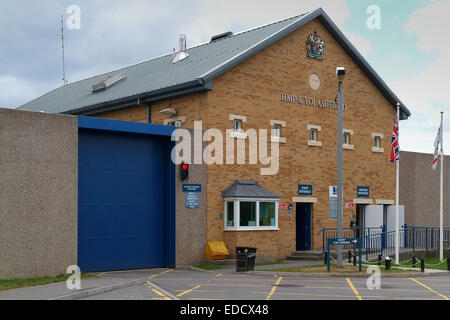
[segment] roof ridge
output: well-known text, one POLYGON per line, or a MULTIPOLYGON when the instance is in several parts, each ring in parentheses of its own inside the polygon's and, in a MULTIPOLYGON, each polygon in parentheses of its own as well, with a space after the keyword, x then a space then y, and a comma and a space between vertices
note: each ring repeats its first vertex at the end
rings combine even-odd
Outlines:
MULTIPOLYGON (((270 26, 280 23, 285 22, 285 21, 301 17, 306 15, 310 13, 311 12, 305 12, 305 13, 283 19, 274 21, 267 24, 262 25, 248 29, 239 32, 229 36, 226 39, 235 37, 249 32, 254 31, 270 26)), ((207 45, 211 43, 211 40, 207 42, 201 43, 192 47, 188 48, 187 49, 187 50, 196 48, 207 45)))
MULTIPOLYGON (((174 53, 167 53, 156 57, 127 65, 110 71, 97 74, 89 77, 65 84, 62 86, 66 86, 97 77, 120 71, 121 70, 129 68, 145 63, 160 59, 173 54, 174 53)), ((279 20, 263 25, 242 31, 232 35, 229 37, 234 37, 239 35, 253 31, 266 27, 292 19, 300 17, 305 15, 310 12, 307 12, 302 14, 279 20)), ((201 46, 207 45, 211 43, 211 41, 203 43, 187 48, 186 50, 197 48, 201 46)))
MULTIPOLYGON (((113 70, 97 74, 81 79, 68 83, 53 89, 18 107, 19 108, 33 102, 38 99, 47 95, 63 87, 69 87, 78 83, 102 76, 105 76, 109 74, 133 67, 146 63, 158 60, 173 54, 174 53, 167 53, 157 57, 130 64, 113 70)), ((262 25, 245 30, 232 35, 229 38, 235 37, 249 32, 257 30, 280 23, 293 19, 301 17, 306 15, 311 12, 306 12, 291 17, 278 20, 262 25)), ((190 50, 211 44, 211 41, 207 41, 209 42, 201 43, 185 50, 190 50)))

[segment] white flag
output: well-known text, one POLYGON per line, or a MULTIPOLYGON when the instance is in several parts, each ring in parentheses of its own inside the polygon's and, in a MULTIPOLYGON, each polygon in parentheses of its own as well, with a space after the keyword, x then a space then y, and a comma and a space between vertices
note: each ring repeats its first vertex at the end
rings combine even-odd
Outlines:
POLYGON ((434 152, 434 156, 432 164, 433 169, 435 170, 437 165, 438 159, 439 146, 442 142, 441 127, 439 127, 437 135, 435 139, 434 145, 435 149, 434 152))

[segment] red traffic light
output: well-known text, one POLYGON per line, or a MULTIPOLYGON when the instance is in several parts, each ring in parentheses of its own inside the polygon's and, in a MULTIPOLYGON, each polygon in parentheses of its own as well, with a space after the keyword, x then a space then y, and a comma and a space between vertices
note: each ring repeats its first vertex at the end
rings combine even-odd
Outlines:
POLYGON ((181 167, 180 174, 181 180, 184 181, 189 178, 189 164, 185 163, 182 163, 180 169, 181 167))

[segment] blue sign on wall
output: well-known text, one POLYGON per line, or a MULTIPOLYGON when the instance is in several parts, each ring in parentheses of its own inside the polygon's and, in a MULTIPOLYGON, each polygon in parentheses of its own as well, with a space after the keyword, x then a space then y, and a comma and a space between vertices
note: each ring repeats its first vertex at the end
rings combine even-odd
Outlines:
POLYGON ((367 186, 357 186, 357 197, 367 197, 367 199, 370 195, 370 188, 367 186))
POLYGON ((298 195, 312 195, 312 185, 308 185, 300 184, 298 186, 298 195))
POLYGON ((185 197, 186 195, 186 208, 199 208, 199 193, 197 192, 186 192, 185 197))
POLYGON ((183 184, 183 192, 202 192, 202 188, 201 184, 183 184))

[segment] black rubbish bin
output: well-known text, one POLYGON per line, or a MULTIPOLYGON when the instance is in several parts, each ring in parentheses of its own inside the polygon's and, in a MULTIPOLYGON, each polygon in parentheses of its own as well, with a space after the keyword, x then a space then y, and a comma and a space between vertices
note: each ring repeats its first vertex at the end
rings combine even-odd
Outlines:
POLYGON ((249 271, 253 271, 254 269, 256 257, 256 252, 257 248, 247 247, 236 247, 236 271, 238 272, 249 271))

